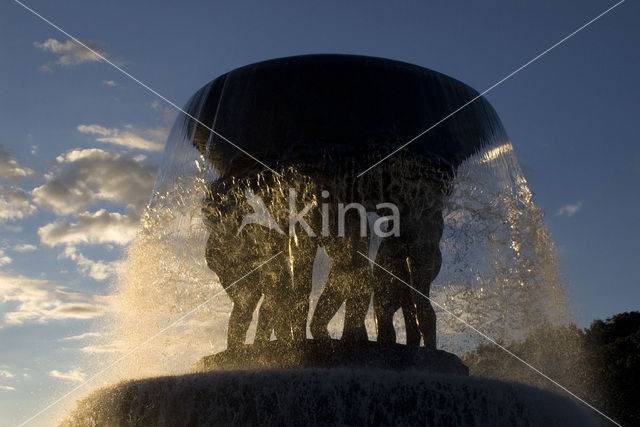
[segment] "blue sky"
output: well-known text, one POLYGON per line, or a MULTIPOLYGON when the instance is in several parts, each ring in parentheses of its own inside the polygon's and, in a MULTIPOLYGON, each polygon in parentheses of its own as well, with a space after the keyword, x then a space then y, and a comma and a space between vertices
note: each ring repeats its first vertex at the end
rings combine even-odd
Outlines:
MULTIPOLYGON (((75 45, 68 38, 12 1, 0 5, 0 189, 0 415, 0 425, 11 425, 28 417, 91 374, 80 362, 90 348, 85 334, 106 308, 104 299, 125 246, 135 233, 138 215, 148 199, 166 135, 175 115, 172 109, 136 83, 75 45)), ((508 2, 335 2, 52 2, 31 0, 25 4, 70 33, 100 50, 110 59, 180 106, 200 87, 218 75, 239 66, 268 58, 311 53, 348 53, 394 58, 443 72, 482 91, 614 4, 610 1, 508 2)), ((640 91, 639 4, 629 0, 486 95, 502 119, 538 205, 542 207, 559 253, 561 271, 580 326, 625 310, 639 310, 640 219, 640 145, 637 133, 640 91)))

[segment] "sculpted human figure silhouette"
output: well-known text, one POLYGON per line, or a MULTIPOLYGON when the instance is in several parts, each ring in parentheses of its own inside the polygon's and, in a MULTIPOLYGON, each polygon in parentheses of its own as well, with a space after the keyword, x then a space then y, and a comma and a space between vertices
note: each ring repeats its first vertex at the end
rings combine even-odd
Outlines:
MULTIPOLYGON (((313 260, 317 245, 314 239, 307 238, 299 226, 292 229, 290 235, 288 227, 290 195, 282 180, 269 171, 263 171, 250 177, 218 180, 212 184, 203 212, 210 234, 206 247, 206 262, 210 269, 215 271, 233 304, 228 331, 228 348, 237 348, 244 344, 254 311, 262 298, 254 343, 263 343, 269 341, 273 332, 277 340, 288 343, 299 342, 306 339, 306 328, 312 277, 313 260), (241 272, 247 272, 259 266, 253 280, 231 282, 238 279, 241 272), (265 265, 260 264, 279 252, 283 253, 265 265)), ((303 179, 288 176, 290 182, 295 180, 299 188, 294 194, 296 198, 293 204, 314 203, 313 199, 303 179)))
MULTIPOLYGON (((445 200, 450 191, 453 174, 447 168, 440 165, 426 163, 410 175, 418 175, 421 179, 393 178, 385 189, 386 200, 391 200, 399 207, 401 222, 399 234, 389 236, 383 239, 377 253, 376 261, 382 268, 374 269, 374 307, 377 321, 378 341, 385 342, 396 342, 396 337, 393 322, 393 314, 401 308, 404 319, 407 345, 419 345, 422 339, 426 347, 435 348, 436 340, 435 314, 429 300, 431 284, 438 274, 442 261, 439 245, 444 225, 442 215, 445 200), (405 185, 404 189, 395 187, 405 185)), ((393 175, 399 172, 390 170, 389 174, 393 175)))
POLYGON ((399 239, 386 238, 381 243, 376 261, 382 268, 373 270, 372 288, 374 293, 373 300, 376 319, 377 341, 384 343, 395 343, 397 338, 393 320, 394 314, 398 309, 402 309, 406 333, 406 345, 420 345, 420 332, 418 326, 416 310, 417 295, 401 281, 411 283, 408 257, 399 239), (388 272, 394 273, 392 277, 388 272))
POLYGON ((327 326, 341 305, 345 302, 344 339, 368 340, 364 323, 372 293, 376 320, 377 341, 388 343, 397 342, 392 319, 395 312, 402 307, 408 345, 419 345, 423 337, 425 346, 435 349, 435 314, 428 299, 431 283, 439 272, 441 261, 439 242, 443 231, 442 210, 445 198, 449 190, 452 174, 442 165, 426 163, 412 166, 411 170, 406 170, 407 163, 391 163, 372 173, 366 184, 359 183, 354 175, 339 174, 323 185, 336 193, 331 200, 335 206, 348 206, 347 197, 360 201, 361 212, 354 210, 345 215, 338 209, 337 215, 331 216, 330 237, 323 240, 332 261, 330 274, 313 316, 310 329, 314 337, 328 338, 327 326), (367 223, 366 211, 381 207, 383 202, 389 202, 399 210, 399 216, 390 225, 390 231, 367 223), (363 254, 369 253, 369 236, 372 232, 384 236, 374 261, 383 268, 373 268, 363 254), (338 224, 343 219, 342 231, 338 224))
POLYGON ((329 339, 328 325, 344 302, 345 310, 341 339, 349 341, 366 341, 368 338, 365 321, 371 298, 371 272, 368 261, 359 254, 367 252, 369 241, 366 208, 361 203, 354 204, 361 199, 352 199, 357 192, 354 167, 336 166, 331 173, 317 173, 317 181, 322 189, 322 224, 315 225, 324 229, 319 243, 325 250, 331 262, 328 278, 323 288, 311 319, 310 330, 314 339, 329 339))
MULTIPOLYGON (((272 256, 271 251, 275 249, 286 250, 286 241, 279 232, 271 228, 243 224, 243 219, 249 212, 249 205, 234 193, 235 180, 219 180, 211 186, 209 197, 203 208, 203 215, 210 234, 206 246, 205 260, 210 269, 215 272, 233 304, 228 330, 228 348, 240 348, 245 342, 246 336, 254 311, 260 300, 264 296, 263 305, 268 308, 280 304, 272 299, 278 295, 287 295, 281 291, 285 285, 288 277, 285 257, 276 258, 265 268, 260 268, 255 272, 258 281, 237 281, 242 275, 248 273, 266 259, 272 256)), ((273 329, 283 339, 287 339, 287 327, 277 315, 277 310, 267 310, 263 313, 256 337, 257 342, 268 340, 273 329)), ((255 181, 253 190, 262 194, 255 181)), ((244 185, 251 181, 245 180, 244 185)))
POLYGON ((419 345, 422 337, 425 347, 435 348, 436 340, 436 317, 429 300, 431 282, 435 279, 441 267, 442 259, 438 243, 442 232, 442 217, 440 211, 426 216, 423 222, 410 224, 405 228, 408 233, 415 232, 417 228, 423 233, 429 233, 432 237, 415 244, 415 242, 400 238, 387 238, 382 241, 376 261, 382 268, 374 270, 374 306, 377 322, 378 342, 396 342, 396 336, 392 317, 401 307, 405 324, 407 345, 419 345))
POLYGON ((352 233, 348 236, 324 239, 324 247, 331 260, 331 265, 328 278, 320 296, 311 320, 310 327, 311 333, 314 339, 329 339, 328 324, 344 302, 345 304, 345 315, 341 340, 368 340, 367 333, 365 326, 365 319, 369 305, 371 295, 370 282, 371 276, 368 261, 356 252, 366 250, 366 244, 359 236, 352 233))
POLYGON ((288 206, 281 208, 281 212, 287 216, 288 224, 288 243, 287 252, 292 280, 289 288, 284 291, 288 296, 286 305, 281 305, 277 308, 282 312, 286 312, 291 329, 291 337, 294 345, 304 342, 307 338, 307 326, 312 285, 314 260, 316 256, 318 245, 318 237, 313 230, 312 226, 318 222, 317 201, 317 191, 315 183, 306 176, 300 173, 294 168, 288 168, 283 177, 281 184, 289 187, 282 192, 288 191, 288 206), (304 212, 308 208, 309 213, 301 219, 305 224, 290 219, 298 213, 300 208, 304 212))

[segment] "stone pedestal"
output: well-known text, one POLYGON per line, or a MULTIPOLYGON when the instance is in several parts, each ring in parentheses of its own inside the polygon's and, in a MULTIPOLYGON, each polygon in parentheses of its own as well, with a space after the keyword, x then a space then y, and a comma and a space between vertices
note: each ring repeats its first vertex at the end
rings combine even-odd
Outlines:
POLYGON ((469 375, 468 369, 456 355, 440 350, 430 350, 423 347, 413 347, 396 344, 382 344, 375 342, 347 342, 339 340, 311 340, 291 346, 274 341, 261 345, 248 345, 236 351, 227 350, 203 358, 191 367, 193 372, 201 372, 220 370, 273 369, 294 368, 344 368, 398 370, 414 370, 439 374, 469 375))
POLYGON ((327 368, 291 368, 279 369, 213 371, 208 372, 128 381, 97 391, 79 403, 76 410, 61 425, 66 427, 111 426, 175 426, 264 425, 301 426, 312 425, 349 425, 496 426, 600 426, 585 408, 566 397, 524 385, 458 375, 435 374, 416 370, 400 371, 379 369, 327 368))

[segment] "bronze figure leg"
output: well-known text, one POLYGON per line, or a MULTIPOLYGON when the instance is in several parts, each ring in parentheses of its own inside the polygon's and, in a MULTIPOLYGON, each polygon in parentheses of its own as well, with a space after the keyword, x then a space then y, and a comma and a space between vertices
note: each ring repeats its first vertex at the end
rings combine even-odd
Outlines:
POLYGON ((227 344, 227 349, 236 349, 242 347, 245 343, 247 331, 251 322, 253 313, 262 295, 262 293, 253 289, 248 289, 245 287, 237 287, 235 285, 227 289, 227 292, 233 302, 233 308, 230 316, 228 329, 227 344))
POLYGON ((442 256, 439 245, 443 230, 443 223, 441 211, 434 211, 426 214, 420 220, 412 224, 412 228, 421 227, 424 231, 424 238, 418 239, 410 245, 409 254, 411 283, 422 295, 414 293, 419 328, 424 340, 425 347, 436 349, 436 316, 431 303, 425 296, 429 298, 431 284, 438 274, 442 264, 442 256))

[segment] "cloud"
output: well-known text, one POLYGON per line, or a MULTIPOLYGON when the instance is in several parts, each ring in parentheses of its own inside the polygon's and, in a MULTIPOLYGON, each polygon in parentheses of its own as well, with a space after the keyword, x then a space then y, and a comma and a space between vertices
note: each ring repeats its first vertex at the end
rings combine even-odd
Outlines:
POLYGON ((48 208, 60 215, 76 213, 80 211, 85 207, 100 201, 108 201, 124 205, 139 212, 149 201, 153 187, 157 170, 155 166, 143 164, 144 158, 138 156, 132 157, 94 148, 72 150, 56 158, 56 170, 49 176, 49 180, 45 185, 35 188, 32 193, 36 204, 48 208))
POLYGON ((34 245, 24 243, 26 244, 17 244, 13 246, 12 250, 16 252, 21 253, 31 252, 37 250, 37 247, 34 245))
POLYGON ((73 245, 81 243, 88 244, 105 244, 112 243, 120 245, 127 245, 135 236, 139 222, 138 217, 133 215, 123 215, 119 213, 113 213, 102 209, 94 213, 84 212, 77 216, 77 222, 73 223, 57 221, 39 228, 38 233, 43 244, 51 247, 62 244, 68 244, 73 245))
POLYGON ((7 391, 13 391, 17 390, 15 388, 10 386, 0 385, 0 390, 7 391))
POLYGON ((103 84, 108 86, 115 87, 119 86, 120 85, 113 80, 103 80, 103 84))
POLYGON ((167 106, 167 105, 162 103, 158 100, 154 100, 150 105, 152 109, 161 113, 162 120, 166 123, 173 123, 178 115, 178 111, 176 108, 167 106))
POLYGON ((3 308, 5 312, 3 318, 4 325, 19 325, 29 322, 44 323, 55 320, 82 319, 90 319, 103 315, 107 306, 106 297, 76 292, 70 290, 54 282, 47 280, 32 279, 21 275, 11 275, 0 271, 0 303, 16 303, 3 308))
POLYGON ((130 348, 124 340, 117 340, 108 344, 92 345, 82 347, 82 352, 90 354, 103 354, 120 353, 124 353, 130 350, 130 348))
POLYGON ((70 245, 65 247, 65 248, 61 255, 76 262, 79 272, 98 281, 105 280, 117 274, 118 269, 122 263, 118 261, 109 263, 100 260, 96 261, 90 259, 79 253, 75 247, 70 245))
POLYGON ((64 246, 59 256, 74 261, 79 272, 86 276, 99 281, 114 277, 122 261, 111 262, 89 259, 78 250, 77 245, 126 245, 135 237, 139 223, 140 214, 150 198, 156 175, 156 167, 144 163, 146 155, 130 156, 95 148, 72 150, 57 157, 53 172, 49 174, 47 183, 33 190, 33 199, 36 204, 47 208, 61 215, 75 215, 72 220, 59 220, 40 227, 38 233, 42 244, 49 247, 64 246), (101 209, 95 212, 83 211, 85 207, 102 201, 107 201, 126 206, 126 214, 101 209))
MULTIPOLYGON (((44 51, 53 53, 58 55, 58 59, 53 63, 60 66, 71 66, 87 62, 92 62, 99 61, 100 57, 96 54, 97 53, 106 58, 108 56, 104 48, 99 43, 88 41, 83 41, 83 43, 95 52, 95 53, 80 44, 70 39, 64 42, 59 41, 53 38, 49 38, 43 42, 34 42, 35 47, 44 51)), ((50 63, 46 63, 41 68, 46 71, 51 71, 50 63)))
POLYGON ((105 280, 115 275, 121 263, 120 261, 110 262, 91 260, 78 251, 75 245, 80 244, 107 244, 126 245, 134 238, 138 228, 139 216, 134 213, 123 215, 119 213, 112 213, 103 209, 94 213, 86 212, 82 213, 76 217, 76 222, 70 222, 58 221, 39 228, 38 232, 42 244, 51 247, 62 245, 66 246, 59 256, 70 259, 76 263, 79 272, 98 281, 105 280))
POLYGON ((101 336, 101 334, 97 332, 87 332, 82 334, 73 336, 66 337, 61 339, 60 341, 75 341, 84 340, 90 338, 97 338, 101 336))
POLYGON ((107 128, 94 124, 89 125, 78 125, 77 130, 82 133, 97 135, 96 141, 104 143, 108 143, 134 149, 149 151, 162 151, 168 134, 168 128, 153 128, 140 131, 134 129, 132 125, 125 126, 124 129, 111 128, 107 128))
POLYGON ((25 167, 21 166, 14 158, 7 153, 2 145, 0 145, 0 177, 16 182, 23 178, 33 177, 35 173, 32 169, 25 167))
POLYGON ((0 370, 0 377, 8 378, 12 378, 15 376, 12 373, 6 370, 0 370))
POLYGON ((12 261, 12 260, 8 255, 7 257, 2 249, 0 249, 0 266, 3 266, 11 263, 12 261))
POLYGON ((107 245, 111 244, 124 245, 130 242, 135 236, 140 217, 134 214, 124 215, 117 213, 110 213, 105 210, 101 210, 95 213, 84 212, 77 217, 78 221, 74 223, 59 221, 40 227, 38 231, 41 241, 45 246, 54 247, 60 245, 65 245, 58 257, 70 259, 75 262, 80 273, 99 281, 105 280, 115 275, 123 261, 107 262, 100 260, 96 261, 88 258, 78 251, 75 245, 80 244, 100 244, 107 245))
POLYGON ((36 206, 31 203, 31 198, 29 194, 20 188, 12 187, 0 186, 0 224, 17 219, 22 219, 35 213, 37 210, 36 206))
POLYGON ((63 372, 56 370, 49 371, 49 375, 54 378, 57 378, 69 381, 78 382, 83 382, 86 376, 85 372, 81 369, 74 369, 67 372, 63 372))
POLYGON ((581 208, 582 207, 582 203, 583 202, 579 201, 574 204, 568 204, 563 206, 557 211, 557 215, 565 215, 568 217, 570 217, 577 213, 581 208))

